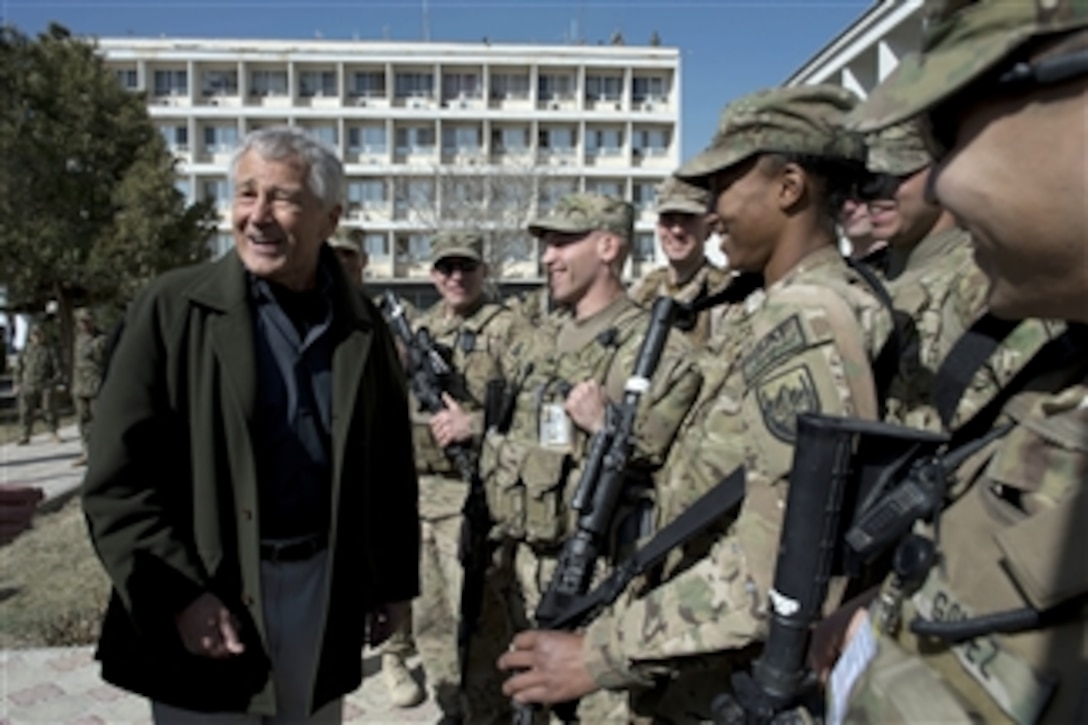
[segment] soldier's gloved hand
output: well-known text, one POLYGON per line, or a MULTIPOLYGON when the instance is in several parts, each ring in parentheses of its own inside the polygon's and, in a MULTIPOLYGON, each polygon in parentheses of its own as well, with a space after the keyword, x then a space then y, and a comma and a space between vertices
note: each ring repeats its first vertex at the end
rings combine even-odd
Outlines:
POLYGON ((473 436, 472 416, 468 413, 447 393, 443 392, 441 397, 447 408, 433 415, 430 420, 430 426, 432 434, 436 442, 442 449, 452 444, 471 440, 473 436))
POLYGON ((604 428, 606 421, 607 400, 604 389, 595 380, 587 380, 579 383, 572 388, 565 401, 564 410, 574 423, 580 428, 590 434, 594 434, 604 428))

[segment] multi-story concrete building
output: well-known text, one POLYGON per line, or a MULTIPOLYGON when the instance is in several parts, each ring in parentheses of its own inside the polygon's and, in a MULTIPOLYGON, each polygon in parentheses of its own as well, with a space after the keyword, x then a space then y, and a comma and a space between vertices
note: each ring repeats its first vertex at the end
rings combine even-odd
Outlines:
POLYGON ((785 81, 786 86, 822 83, 838 84, 864 97, 893 71, 903 56, 918 49, 922 32, 922 0, 883 0, 876 2, 785 81))
POLYGON ((146 93, 151 117, 180 161, 178 186, 190 199, 214 199, 224 214, 217 242, 219 252, 230 247, 228 161, 241 136, 254 129, 279 123, 304 127, 339 150, 349 176, 343 225, 365 229, 371 285, 397 284, 405 294, 425 303, 431 295, 427 261, 432 231, 439 225, 479 225, 491 232, 492 257, 508 287, 541 281, 536 243, 524 231, 525 222, 573 190, 600 191, 633 200, 640 212, 629 275, 635 278, 656 261, 652 189, 679 164, 680 63, 675 48, 571 45, 554 46, 348 41, 209 40, 106 38, 98 43, 107 63, 126 87, 146 93))

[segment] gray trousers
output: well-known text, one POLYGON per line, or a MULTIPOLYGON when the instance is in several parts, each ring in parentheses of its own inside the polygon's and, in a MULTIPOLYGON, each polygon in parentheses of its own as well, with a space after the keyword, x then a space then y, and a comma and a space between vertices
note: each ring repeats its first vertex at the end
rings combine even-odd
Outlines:
POLYGON ((327 574, 328 550, 304 561, 280 563, 261 561, 261 583, 263 595, 263 610, 276 697, 276 716, 264 716, 241 713, 206 713, 189 711, 153 701, 151 705, 153 722, 168 725, 191 723, 213 725, 283 725, 309 722, 315 725, 336 725, 342 722, 343 700, 338 698, 309 715, 325 609, 325 582, 327 574))

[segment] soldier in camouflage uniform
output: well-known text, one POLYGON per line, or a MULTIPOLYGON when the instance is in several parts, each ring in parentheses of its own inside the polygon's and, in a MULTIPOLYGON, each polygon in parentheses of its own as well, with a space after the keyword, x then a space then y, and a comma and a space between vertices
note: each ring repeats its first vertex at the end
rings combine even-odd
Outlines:
POLYGON ((986 279, 972 258, 969 235, 959 227, 950 213, 926 198, 926 183, 933 163, 913 122, 907 122, 868 137, 867 170, 874 175, 859 191, 868 204, 874 236, 890 244, 885 276, 895 308, 909 318, 907 348, 889 398, 886 419, 925 430, 940 430, 941 423, 929 400, 936 369, 956 341, 985 310, 986 279))
MULTIPOLYGON (((513 418, 508 430, 491 432, 485 438, 481 464, 500 553, 497 571, 514 571, 516 581, 507 598, 508 612, 519 630, 531 627, 531 617, 554 572, 560 547, 572 530, 573 517, 569 504, 580 475, 589 436, 605 424, 607 402, 619 402, 648 326, 649 314, 627 297, 621 276, 632 238, 633 209, 630 203, 595 194, 573 194, 564 198, 549 217, 535 221, 529 230, 545 244, 544 260, 552 297, 568 313, 550 318, 534 335, 517 338, 504 365, 517 385, 513 418)), ((614 543, 602 571, 639 535, 654 495, 651 473, 662 463, 683 418, 695 398, 702 378, 690 360, 691 345, 678 333, 670 334, 649 390, 642 397, 635 424, 635 449, 627 469, 631 504, 617 513, 614 543)), ((623 700, 603 696, 583 701, 578 716, 589 722, 622 717, 623 700)))
POLYGON ((858 99, 834 85, 764 90, 727 105, 711 146, 682 167, 676 175, 711 189, 713 219, 733 269, 763 274, 765 287, 737 306, 728 340, 703 367, 705 384, 661 475, 659 526, 667 524, 722 479, 743 466, 739 482, 747 494, 714 533, 700 537, 672 558, 659 575, 638 584, 580 634, 533 632, 514 642, 518 650, 503 656, 503 666, 529 670, 507 681, 508 689, 534 701, 557 702, 601 688, 629 690, 637 722, 688 723, 709 719, 711 698, 728 686, 730 669, 748 663, 754 646, 766 635, 768 604, 798 413, 813 412, 876 418, 879 399, 870 365, 891 333, 891 316, 858 274, 848 267, 838 251, 835 225, 842 198, 862 171, 864 148, 862 137, 845 132, 841 124, 858 99))
POLYGON ((78 420, 82 445, 82 453, 72 466, 86 465, 88 448, 92 422, 92 401, 96 397, 101 381, 106 349, 106 336, 97 328, 93 314, 89 309, 80 309, 74 315, 78 327, 74 344, 74 354, 71 392, 78 420))
POLYGON ((327 242, 336 254, 350 280, 361 289, 363 288, 365 271, 369 261, 368 255, 363 245, 363 231, 359 229, 344 230, 340 228, 327 242))
POLYGON ((15 374, 15 392, 18 398, 20 425, 23 433, 17 445, 27 445, 31 439, 34 419, 40 408, 53 440, 59 443, 58 418, 55 403, 55 389, 63 380, 58 354, 40 326, 35 326, 30 332, 25 348, 18 357, 15 374))
MULTIPOLYGON (((935 158, 932 193, 970 230, 980 264, 990 281, 986 303, 995 314, 1014 319, 1033 317, 1066 320, 1073 334, 1062 339, 1066 348, 1048 346, 1027 365, 1031 368, 1003 392, 1002 414, 1013 425, 956 471, 953 499, 940 517, 939 560, 917 590, 885 599, 855 617, 849 646, 852 661, 868 662, 860 678, 834 677, 830 703, 845 702, 847 720, 875 722, 1083 722, 1088 720, 1088 617, 1085 612, 1088 577, 1082 536, 1088 524, 1088 361, 1083 332, 1088 319, 1088 245, 1083 212, 1088 201, 1084 152, 1088 137, 1088 4, 1075 0, 927 1, 921 54, 907 58, 857 113, 858 128, 869 133, 920 116, 927 146, 935 158), (977 626, 953 639, 915 634, 938 622, 953 623, 970 617, 977 626), (1016 610, 1019 625, 997 632, 992 615, 1016 610)), ((972 420, 959 412, 952 433, 972 432, 972 420)))
MULTIPOLYGON (((500 360, 509 343, 513 314, 484 293, 488 267, 483 261, 483 237, 473 232, 440 232, 433 245, 431 278, 442 299, 412 322, 415 329, 427 328, 438 346, 445 350, 456 375, 446 399, 448 410, 433 415, 413 408, 414 440, 420 490, 422 595, 412 604, 415 638, 426 675, 446 720, 478 723, 508 721, 507 703, 500 695, 501 680, 492 663, 509 635, 495 591, 485 591, 483 613, 478 628, 486 634, 471 652, 465 693, 459 691, 460 674, 457 659, 457 630, 463 574, 457 555, 464 500, 469 487, 442 449, 456 442, 477 448, 483 435, 483 409, 488 381, 502 378, 500 360)), ((383 667, 392 692, 400 692, 411 679, 402 662, 412 645, 405 631, 383 647, 383 667)))
MULTIPOLYGON (((682 302, 691 303, 720 291, 729 283, 729 272, 713 264, 705 255, 705 243, 711 233, 707 218, 707 192, 671 176, 658 188, 656 196, 657 231, 662 249, 669 263, 652 271, 631 288, 630 295, 637 304, 649 309, 658 296, 669 296, 682 302)), ((705 345, 710 334, 711 310, 704 310, 697 317, 687 335, 697 349, 705 345)))

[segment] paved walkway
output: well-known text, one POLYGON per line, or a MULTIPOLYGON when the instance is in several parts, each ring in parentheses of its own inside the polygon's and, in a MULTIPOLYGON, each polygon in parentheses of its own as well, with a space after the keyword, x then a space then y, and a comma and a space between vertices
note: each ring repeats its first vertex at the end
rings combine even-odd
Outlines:
MULTIPOLYGON (((0 650, 0 725, 27 723, 77 723, 83 725, 114 723, 150 723, 150 713, 146 701, 128 694, 102 682, 90 647, 19 650, 0 650)), ((58 508, 74 495, 82 479, 83 469, 71 465, 79 454, 78 435, 73 425, 59 431, 63 442, 55 443, 42 433, 36 434, 28 446, 0 445, 0 483, 36 485, 44 489, 46 497, 43 507, 48 510, 58 508)), ((366 651, 363 655, 364 684, 345 700, 344 721, 373 723, 436 722, 440 715, 431 698, 417 708, 402 710, 391 707, 379 672, 380 656, 366 651)), ((417 678, 421 677, 418 662, 412 661, 417 678)))

